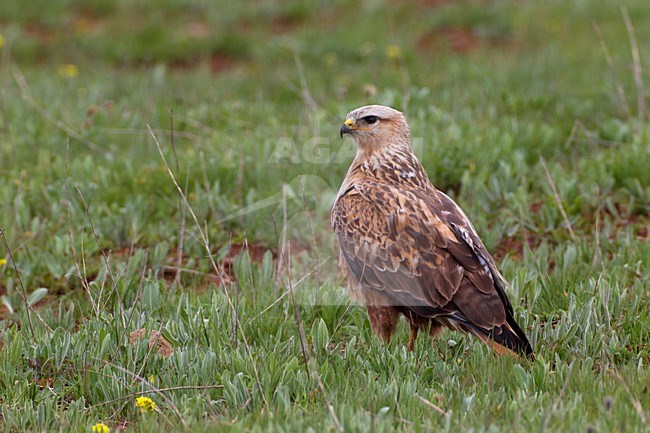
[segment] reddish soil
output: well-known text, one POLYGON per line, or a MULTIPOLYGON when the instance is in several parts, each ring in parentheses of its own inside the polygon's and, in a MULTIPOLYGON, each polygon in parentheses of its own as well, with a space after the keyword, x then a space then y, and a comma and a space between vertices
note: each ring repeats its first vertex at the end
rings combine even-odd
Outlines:
POLYGON ((248 254, 252 263, 261 263, 266 252, 270 250, 273 255, 273 259, 277 260, 277 249, 272 249, 264 244, 257 242, 250 243, 243 242, 245 243, 238 243, 230 245, 230 248, 227 256, 222 261, 220 265, 225 272, 234 280, 235 278, 233 269, 234 259, 244 253, 248 253, 248 254))
POLYGON ((491 253, 496 261, 500 261, 507 256, 509 256, 517 261, 523 257, 524 245, 533 250, 541 244, 541 236, 535 233, 529 231, 525 231, 524 234, 518 234, 514 236, 507 236, 501 239, 495 250, 491 253))
POLYGON ((416 42, 416 49, 422 52, 429 52, 433 50, 437 47, 447 45, 453 52, 460 53, 468 53, 480 47, 480 40, 471 29, 459 27, 446 27, 441 29, 425 34, 418 38, 416 42))
POLYGON ((209 61, 210 63, 210 69, 213 74, 217 74, 232 68, 238 64, 238 60, 230 56, 226 55, 222 53, 215 52, 211 54, 209 61))

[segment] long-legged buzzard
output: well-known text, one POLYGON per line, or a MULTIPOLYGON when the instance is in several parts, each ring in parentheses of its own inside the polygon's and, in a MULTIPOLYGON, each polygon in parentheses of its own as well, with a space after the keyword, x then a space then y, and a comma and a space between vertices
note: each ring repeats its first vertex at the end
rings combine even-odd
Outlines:
POLYGON ((366 306, 372 329, 387 342, 391 337, 401 314, 409 321, 411 331, 407 349, 412 350, 419 330, 428 328, 432 336, 444 326, 473 334, 500 352, 513 352, 532 359, 534 354, 525 334, 514 319, 512 306, 506 294, 507 282, 497 269, 494 262, 466 215, 454 201, 433 186, 421 164, 412 151, 409 128, 402 113, 389 107, 373 105, 359 108, 349 113, 339 135, 350 134, 357 147, 357 154, 342 184, 332 211, 331 222, 340 247, 340 267, 347 278, 352 296, 366 306))

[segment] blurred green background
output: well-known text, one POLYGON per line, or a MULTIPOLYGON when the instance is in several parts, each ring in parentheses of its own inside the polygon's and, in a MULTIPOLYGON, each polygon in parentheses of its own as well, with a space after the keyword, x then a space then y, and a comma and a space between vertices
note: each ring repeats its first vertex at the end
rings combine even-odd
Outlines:
POLYGON ((254 1, 250 2, 90 0, 5 0, 0 3, 0 279, 2 337, 0 414, 8 431, 87 431, 97 421, 135 431, 170 429, 286 431, 329 430, 373 431, 642 431, 647 425, 650 322, 649 286, 650 156, 647 97, 650 65, 650 8, 645 1, 254 1), (371 103, 387 104, 406 112, 417 152, 435 185, 461 203, 513 288, 510 296, 539 357, 532 367, 496 357, 469 337, 449 332, 433 342, 421 339, 414 355, 403 351, 404 329, 387 349, 371 337, 364 311, 348 301, 336 263, 335 250, 328 224, 329 208, 354 154, 353 143, 336 135, 347 111, 371 103), (159 418, 141 417, 129 399, 151 388, 131 375, 156 376, 155 387, 218 385, 216 389, 191 388, 146 394, 157 398, 159 418), (130 345, 126 336, 136 328, 161 329, 176 351, 169 360, 147 355, 148 344, 130 345), (198 222, 181 201, 147 127, 151 128, 198 222), (300 311, 312 357, 305 366, 293 309, 300 311), (217 280, 208 252, 233 283, 227 292, 217 280), (291 266, 280 260, 283 238, 291 242, 291 266), (285 290, 298 281, 302 286, 295 305, 285 290), (442 417, 415 395, 444 407, 442 417), (30 327, 23 294, 35 306, 30 327))

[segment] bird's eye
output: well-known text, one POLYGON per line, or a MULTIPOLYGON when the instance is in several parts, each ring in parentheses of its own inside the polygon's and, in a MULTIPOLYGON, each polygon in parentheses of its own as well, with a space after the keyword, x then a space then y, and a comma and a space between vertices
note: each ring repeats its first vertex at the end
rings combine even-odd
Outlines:
POLYGON ((372 116, 367 116, 363 119, 365 120, 367 124, 373 124, 377 122, 379 120, 377 116, 376 116, 370 115, 372 116))

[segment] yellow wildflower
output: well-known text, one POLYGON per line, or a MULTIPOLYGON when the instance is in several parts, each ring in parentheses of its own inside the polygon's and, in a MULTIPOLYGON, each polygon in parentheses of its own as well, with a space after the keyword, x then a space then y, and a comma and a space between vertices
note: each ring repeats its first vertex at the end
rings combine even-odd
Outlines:
POLYGON ((396 60, 401 57, 401 51, 398 45, 394 44, 390 44, 386 49, 386 55, 388 58, 392 60, 396 60))
POLYGON ((151 398, 147 397, 138 397, 137 396, 135 405, 139 408, 141 413, 146 413, 150 411, 154 411, 156 406, 155 403, 151 398))
POLYGON ((91 427, 91 432, 96 433, 109 433, 110 429, 109 428, 106 424, 99 422, 97 423, 91 427))
POLYGON ((0 48, 2 48, 5 44, 5 40, 2 34, 0 34, 0 48))
POLYGON ((7 260, 3 258, 1 258, 0 261, 0 266, 4 266, 7 262, 7 260))
POLYGON ((77 66, 73 64, 64 64, 59 66, 58 71, 59 75, 64 77, 73 78, 77 76, 79 71, 77 66))
POLYGON ((149 382, 153 384, 154 382, 155 384, 155 375, 150 375, 148 379, 149 379, 149 382))

